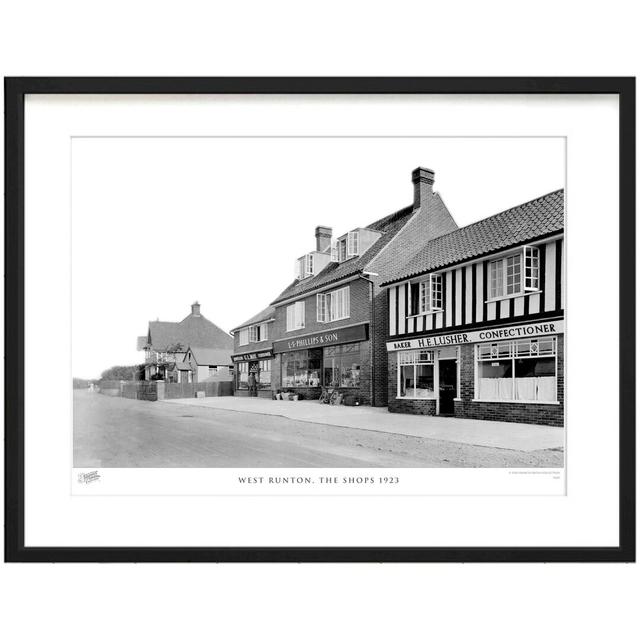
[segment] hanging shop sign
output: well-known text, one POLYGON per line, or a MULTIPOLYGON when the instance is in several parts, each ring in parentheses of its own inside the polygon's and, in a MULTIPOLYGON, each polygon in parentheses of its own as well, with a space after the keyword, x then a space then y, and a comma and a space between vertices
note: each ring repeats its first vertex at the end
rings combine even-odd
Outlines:
POLYGON ((426 348, 482 342, 527 338, 533 338, 556 334, 564 332, 564 320, 486 329, 476 331, 455 333, 402 340, 395 340, 387 342, 387 351, 394 351, 407 349, 426 348))
POLYGON ((302 349, 334 345, 335 344, 363 341, 368 339, 368 323, 364 323, 359 325, 325 331, 285 340, 275 341, 273 346, 276 353, 302 349))
POLYGON ((254 352, 239 354, 232 355, 231 358, 234 363, 268 358, 272 358, 274 354, 273 349, 268 349, 254 352))

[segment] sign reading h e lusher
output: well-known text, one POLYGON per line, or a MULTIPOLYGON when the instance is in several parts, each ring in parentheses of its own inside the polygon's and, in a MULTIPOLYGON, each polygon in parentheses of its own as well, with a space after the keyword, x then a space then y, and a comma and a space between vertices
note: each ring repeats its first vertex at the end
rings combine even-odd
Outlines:
POLYGON ((441 347, 480 342, 495 341, 524 338, 532 338, 564 332, 564 320, 486 329, 476 331, 447 334, 404 340, 396 340, 387 342, 387 350, 392 351, 408 349, 441 347))
POLYGON ((333 329, 321 332, 274 342, 273 347, 275 352, 283 352, 302 349, 326 346, 351 342, 363 341, 368 339, 368 323, 364 323, 359 325, 349 327, 333 329))

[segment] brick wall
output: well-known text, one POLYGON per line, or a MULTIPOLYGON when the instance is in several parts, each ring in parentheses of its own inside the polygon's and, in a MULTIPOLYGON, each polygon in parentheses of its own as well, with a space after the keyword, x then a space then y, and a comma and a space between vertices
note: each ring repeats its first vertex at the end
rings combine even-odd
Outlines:
POLYGON ((395 397, 395 393, 393 395, 388 394, 388 380, 389 376, 387 363, 388 357, 386 346, 388 315, 388 296, 386 290, 379 287, 380 278, 373 278, 374 282, 373 291, 373 302, 371 310, 370 329, 372 368, 372 392, 373 396, 372 405, 380 407, 387 406, 388 398, 395 397))
POLYGON ((348 286, 350 287, 350 317, 345 319, 326 323, 317 322, 316 291, 299 300, 305 300, 305 328, 292 331, 286 331, 286 311, 288 304, 284 304, 276 308, 275 321, 272 325, 273 329, 273 340, 292 338, 304 335, 361 323, 368 322, 370 318, 369 299, 369 285, 363 278, 342 284, 338 283, 334 288, 323 291, 325 293, 348 286))
POLYGON ((274 327, 274 323, 268 323, 269 330, 269 339, 258 342, 250 342, 246 345, 240 346, 239 342, 240 330, 236 331, 233 338, 234 342, 233 351, 234 354, 248 353, 253 352, 271 349, 273 340, 272 332, 274 327))

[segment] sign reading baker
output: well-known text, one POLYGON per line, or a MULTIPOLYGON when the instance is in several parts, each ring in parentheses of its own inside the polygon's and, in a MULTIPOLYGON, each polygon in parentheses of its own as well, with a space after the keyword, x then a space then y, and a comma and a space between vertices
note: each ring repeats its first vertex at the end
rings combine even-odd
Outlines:
POLYGON ((368 339, 368 322, 363 324, 349 327, 333 329, 328 331, 321 332, 274 342, 273 348, 276 353, 310 348, 328 346, 345 343, 362 341, 368 339))
POLYGON ((496 328, 490 328, 477 331, 438 335, 404 340, 396 340, 387 342, 387 350, 392 351, 408 349, 441 347, 442 346, 453 346, 472 343, 524 338, 532 338, 556 334, 564 332, 564 320, 496 328))

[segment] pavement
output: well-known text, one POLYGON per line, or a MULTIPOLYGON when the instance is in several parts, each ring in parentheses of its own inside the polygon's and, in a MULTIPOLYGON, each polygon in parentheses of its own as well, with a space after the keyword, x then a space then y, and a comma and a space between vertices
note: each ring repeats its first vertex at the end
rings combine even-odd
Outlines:
POLYGON ((432 439, 448 442, 528 452, 549 449, 564 449, 564 428, 528 424, 431 416, 421 416, 391 413, 385 408, 362 406, 354 407, 325 405, 315 401, 277 401, 261 398, 243 398, 233 397, 186 398, 164 401, 168 403, 254 414, 285 417, 297 421, 432 439))

